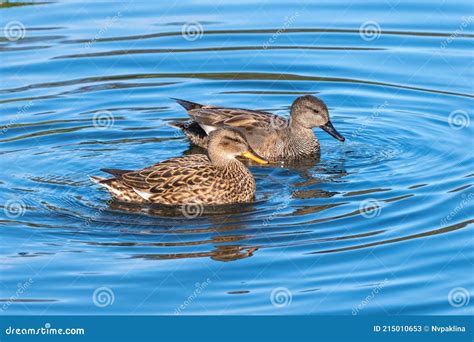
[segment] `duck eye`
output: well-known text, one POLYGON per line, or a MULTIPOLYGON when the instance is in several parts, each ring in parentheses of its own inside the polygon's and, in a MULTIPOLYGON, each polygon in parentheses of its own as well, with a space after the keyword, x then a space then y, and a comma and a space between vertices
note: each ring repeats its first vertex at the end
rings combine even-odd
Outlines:
POLYGON ((312 112, 318 114, 319 114, 319 109, 315 109, 311 107, 307 106, 306 108, 312 112))

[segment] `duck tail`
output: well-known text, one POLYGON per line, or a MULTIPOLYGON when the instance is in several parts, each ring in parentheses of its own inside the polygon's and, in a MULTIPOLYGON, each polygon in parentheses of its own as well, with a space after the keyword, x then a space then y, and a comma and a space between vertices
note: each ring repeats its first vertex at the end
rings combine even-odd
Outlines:
POLYGON ((199 109, 203 107, 203 105, 193 102, 176 98, 170 98, 174 100, 188 111, 196 109, 199 109))
POLYGON ((203 148, 207 148, 208 137, 206 133, 202 127, 198 123, 194 121, 172 121, 167 123, 170 126, 182 130, 185 135, 189 138, 192 143, 203 148))
POLYGON ((175 120, 177 121, 171 121, 167 123, 168 126, 182 130, 186 129, 189 126, 190 122, 191 121, 179 121, 175 120))
POLYGON ((118 179, 121 179, 124 174, 132 171, 128 170, 114 169, 107 168, 104 168, 100 170, 106 173, 108 173, 114 176, 118 179))
POLYGON ((107 180, 106 178, 97 176, 89 176, 90 180, 95 183, 97 184, 101 184, 101 182, 107 180))
POLYGON ((108 178, 96 176, 89 176, 90 180, 95 183, 103 186, 107 188, 109 188, 114 184, 118 182, 119 181, 115 178, 108 178))

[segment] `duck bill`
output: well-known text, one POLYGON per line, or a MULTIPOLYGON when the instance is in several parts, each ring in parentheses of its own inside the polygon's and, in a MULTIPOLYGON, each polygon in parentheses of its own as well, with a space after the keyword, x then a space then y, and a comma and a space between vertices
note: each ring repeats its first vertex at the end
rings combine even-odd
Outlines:
POLYGON ((268 164, 268 161, 262 158, 257 155, 256 154, 256 153, 249 150, 248 150, 241 155, 246 158, 254 161, 260 164, 268 164))
POLYGON ((332 121, 328 121, 325 125, 319 127, 322 129, 330 135, 340 141, 344 143, 345 139, 334 127, 331 122, 332 121))

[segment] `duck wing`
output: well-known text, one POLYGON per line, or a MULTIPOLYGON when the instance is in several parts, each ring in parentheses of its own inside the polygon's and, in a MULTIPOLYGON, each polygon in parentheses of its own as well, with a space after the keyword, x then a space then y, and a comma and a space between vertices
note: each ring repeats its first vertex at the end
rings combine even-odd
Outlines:
POLYGON ((246 131, 253 130, 272 130, 284 127, 288 124, 288 120, 279 116, 268 112, 238 108, 232 108, 204 105, 189 101, 180 99, 173 99, 187 110, 191 118, 195 121, 209 134, 212 130, 228 126, 246 131))
POLYGON ((208 133, 215 129, 225 127, 230 127, 240 129, 245 132, 248 132, 254 130, 275 130, 287 126, 288 124, 286 119, 268 112, 249 110, 245 109, 204 106, 200 108, 188 111, 189 115, 208 133))
POLYGON ((190 155, 187 156, 169 159, 144 169, 123 174, 121 177, 121 182, 130 187, 141 196, 147 200, 155 196, 161 196, 172 193, 179 193, 196 191, 202 188, 208 187, 213 182, 210 182, 216 172, 215 168, 211 165, 207 155, 190 155))

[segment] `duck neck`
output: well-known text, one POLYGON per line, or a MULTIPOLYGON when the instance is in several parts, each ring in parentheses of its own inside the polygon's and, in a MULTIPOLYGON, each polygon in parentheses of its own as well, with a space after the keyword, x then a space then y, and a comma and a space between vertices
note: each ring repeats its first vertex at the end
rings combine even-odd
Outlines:
POLYGON ((208 155, 210 160, 213 165, 225 171, 227 171, 228 170, 230 174, 232 174, 239 170, 245 169, 245 165, 234 157, 230 158, 225 157, 223 156, 219 153, 213 153, 213 151, 209 151, 208 155))
POLYGON ((292 139, 298 142, 308 140, 315 139, 315 136, 313 131, 312 128, 307 128, 300 124, 295 121, 292 121, 288 127, 286 128, 288 136, 289 136, 290 140, 292 139))
POLYGON ((303 126, 294 121, 292 121, 290 125, 286 128, 284 133, 286 136, 286 152, 290 155, 308 155, 314 153, 319 147, 319 143, 312 129, 303 126))

